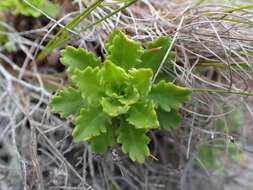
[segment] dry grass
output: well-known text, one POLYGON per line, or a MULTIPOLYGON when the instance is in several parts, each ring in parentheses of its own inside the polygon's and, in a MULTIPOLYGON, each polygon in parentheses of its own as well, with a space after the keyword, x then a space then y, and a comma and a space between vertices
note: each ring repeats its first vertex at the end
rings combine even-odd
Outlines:
MULTIPOLYGON (((35 57, 38 52, 52 36, 57 24, 52 20, 45 26, 40 23, 32 28, 19 31, 10 23, 0 22, 7 29, 5 34, 9 36, 10 42, 0 48, 0 190, 33 189, 43 190, 102 189, 126 189, 137 190, 180 189, 185 190, 208 189, 252 189, 252 157, 252 121, 253 115, 252 98, 240 95, 196 92, 191 103, 186 104, 182 110, 184 121, 178 129, 170 132, 160 131, 150 131, 152 154, 159 158, 159 162, 149 158, 145 164, 141 165, 130 162, 128 158, 122 154, 117 146, 104 156, 93 154, 87 143, 74 144, 70 135, 73 128, 72 119, 63 120, 51 113, 47 106, 51 95, 48 86, 60 89, 68 82, 64 74, 53 74, 63 70, 58 62, 58 49, 42 63, 35 62, 35 57), (197 153, 201 145, 213 142, 218 139, 224 142, 224 152, 217 157, 221 162, 222 170, 215 171, 211 168, 207 168, 197 153), (228 151, 231 135, 236 135, 236 150, 244 152, 244 157, 238 161, 232 161, 229 157, 228 151), (18 49, 18 53, 6 53, 6 46, 14 46, 18 49), (218 129, 217 121, 222 121, 225 129, 222 131, 218 129), (234 116, 237 122, 233 122, 234 116)), ((132 7, 100 24, 70 41, 69 44, 86 48, 97 51, 103 47, 108 33, 115 27, 122 27, 136 40, 147 41, 163 35, 171 36, 173 40, 173 50, 176 56, 173 61, 174 69, 162 68, 169 75, 175 77, 180 84, 188 87, 221 89, 229 91, 252 91, 252 44, 253 40, 252 33, 253 13, 252 9, 245 9, 228 13, 221 11, 234 7, 220 4, 202 4, 195 6, 193 1, 141 0, 132 7)), ((65 24, 83 8, 80 3, 76 8, 62 7, 62 15, 58 21, 65 24)), ((111 7, 97 9, 89 18, 97 19, 112 11, 111 7)), ((86 20, 83 25, 91 22, 86 20)))

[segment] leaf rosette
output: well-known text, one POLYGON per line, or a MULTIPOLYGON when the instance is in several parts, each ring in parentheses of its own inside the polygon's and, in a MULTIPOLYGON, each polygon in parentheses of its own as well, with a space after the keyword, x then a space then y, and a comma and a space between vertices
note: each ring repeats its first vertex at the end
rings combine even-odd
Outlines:
POLYGON ((123 69, 117 66, 110 61, 106 61, 102 69, 100 74, 101 78, 101 84, 105 90, 105 95, 100 103, 102 104, 103 108, 103 110, 111 116, 114 117, 127 112, 132 104, 136 103, 139 99, 140 96, 137 89, 132 85, 130 85, 131 79, 132 81, 132 76, 123 69), (114 107, 114 109, 111 108, 114 107))
MULTIPOLYGON (((92 150, 99 153, 105 153, 116 141, 122 145, 122 151, 130 156, 131 160, 143 163, 146 157, 150 156, 150 152, 148 146, 150 140, 147 134, 149 129, 158 128, 169 130, 174 129, 180 122, 181 118, 178 111, 184 101, 190 100, 191 90, 162 80, 155 84, 152 83, 152 78, 164 56, 171 40, 165 37, 159 38, 156 41, 148 43, 147 49, 143 49, 140 43, 130 39, 120 30, 115 29, 108 38, 108 42, 105 46, 106 51, 105 60, 103 63, 91 53, 79 48, 67 47, 61 54, 61 62, 68 68, 67 72, 72 80, 74 86, 64 91, 60 92, 58 96, 53 97, 50 104, 51 109, 54 113, 58 113, 63 117, 74 115, 76 125, 72 134, 75 142, 90 141, 92 150), (154 52, 152 48, 157 48, 159 52, 154 52)), ((165 64, 170 68, 172 53, 165 64)))

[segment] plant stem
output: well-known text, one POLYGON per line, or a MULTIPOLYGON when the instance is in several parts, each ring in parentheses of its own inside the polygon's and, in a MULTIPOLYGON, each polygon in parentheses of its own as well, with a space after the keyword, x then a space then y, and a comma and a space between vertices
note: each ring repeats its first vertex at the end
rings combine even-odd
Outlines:
POLYGON ((96 0, 95 2, 86 9, 79 15, 76 17, 69 23, 56 34, 49 42, 46 46, 44 50, 38 55, 37 60, 41 60, 49 53, 54 49, 66 42, 69 39, 74 35, 67 30, 68 29, 73 29, 82 21, 88 16, 89 16, 91 12, 99 6, 104 0, 96 0))
POLYGON ((246 92, 240 91, 242 92, 232 91, 224 90, 212 89, 196 88, 188 88, 192 90, 192 91, 199 92, 214 92, 228 94, 236 94, 249 96, 253 96, 253 93, 246 92))
POLYGON ((253 22, 241 20, 242 19, 225 18, 220 19, 222 20, 232 22, 240 23, 244 24, 253 25, 253 22))
POLYGON ((253 8, 253 4, 249 4, 247 5, 241 6, 236 8, 232 8, 224 10, 221 12, 227 13, 231 13, 237 11, 243 10, 246 9, 253 8))
POLYGON ((77 32, 83 32, 92 27, 111 17, 112 16, 125 9, 136 2, 138 0, 133 0, 131 1, 127 4, 122 7, 121 7, 118 9, 117 9, 111 13, 94 22, 90 24, 83 28, 79 31, 77 32))
MULTIPOLYGON (((227 9, 221 11, 221 13, 232 13, 236 11, 240 11, 246 9, 253 8, 253 4, 250 4, 246 5, 239 7, 227 9)), ((214 16, 217 14, 212 13, 210 14, 205 14, 205 16, 214 16)))
POLYGON ((112 3, 102 3, 101 6, 114 6, 125 2, 129 2, 131 0, 119 0, 119 1, 112 3))

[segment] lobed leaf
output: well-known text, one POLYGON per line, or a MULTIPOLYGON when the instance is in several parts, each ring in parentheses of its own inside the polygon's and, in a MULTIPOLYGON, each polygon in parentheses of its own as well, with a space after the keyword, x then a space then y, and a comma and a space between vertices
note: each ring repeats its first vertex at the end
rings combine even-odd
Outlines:
MULTIPOLYGON (((142 64, 140 65, 138 65, 138 67, 145 68, 150 68, 155 72, 157 71, 171 43, 171 38, 167 37, 159 37, 153 42, 149 42, 147 43, 147 47, 144 52, 141 58, 142 62, 142 64)), ((172 53, 170 53, 165 63, 169 63, 169 60, 175 55, 172 53)))
POLYGON ((142 163, 144 162, 146 157, 150 155, 150 150, 149 152, 148 144, 150 141, 149 137, 146 134, 146 130, 144 129, 137 129, 134 127, 125 122, 122 122, 120 127, 118 131, 117 130, 118 135, 119 135, 117 139, 118 143, 122 144, 122 151, 127 154, 128 154, 132 161, 142 163))
POLYGON ((108 35, 107 39, 107 43, 105 44, 105 48, 107 52, 107 54, 112 54, 112 52, 110 52, 110 47, 113 46, 113 41, 116 36, 124 34, 124 33, 123 31, 116 28, 117 29, 115 29, 108 35))
POLYGON ((152 79, 153 73, 151 69, 139 69, 137 70, 135 69, 131 70, 129 70, 129 72, 132 77, 131 81, 131 85, 132 85, 137 89, 139 94, 142 96, 147 96, 151 89, 152 85, 152 79))
POLYGON ((128 70, 135 67, 141 63, 141 55, 143 54, 143 50, 141 48, 141 44, 132 40, 128 39, 123 33, 119 31, 115 31, 109 39, 109 44, 106 45, 107 51, 107 53, 106 58, 111 61, 115 64, 121 67, 126 70, 128 70))
POLYGON ((170 112, 172 108, 175 109, 177 109, 181 107, 182 106, 182 102, 191 100, 190 96, 192 91, 190 89, 177 86, 175 84, 171 83, 167 83, 164 81, 160 81, 158 84, 154 85, 149 95, 148 94, 148 98, 152 100, 164 110, 168 112, 170 112))
POLYGON ((129 111, 129 116, 126 120, 137 128, 156 128, 160 125, 159 124, 155 110, 154 105, 151 101, 142 101, 144 102, 139 102, 131 106, 130 110, 129 111))
POLYGON ((71 46, 68 46, 67 48, 61 51, 61 60, 60 58, 61 63, 67 67, 68 67, 69 70, 78 69, 83 70, 87 67, 89 66, 93 68, 101 65, 101 60, 96 58, 94 54, 92 52, 88 52, 82 48, 77 48, 77 49, 71 46))
POLYGON ((85 102, 81 96, 81 92, 78 90, 70 87, 66 90, 64 90, 60 91, 59 95, 52 98, 50 103, 49 106, 50 107, 52 112, 55 113, 59 113, 62 118, 69 117, 67 116, 74 115, 78 115, 81 109, 82 108, 86 106, 85 102))
POLYGON ((90 103, 96 103, 102 98, 104 94, 104 90, 100 83, 99 71, 100 71, 98 67, 94 68, 92 68, 89 66, 84 70, 83 71, 77 70, 75 71, 73 77, 73 82, 76 83, 80 90, 82 94, 82 97, 90 103))
POLYGON ((170 112, 167 112, 160 108, 158 108, 157 112, 159 123, 161 128, 167 130, 171 130, 177 128, 177 127, 181 121, 182 119, 177 110, 173 109, 172 108, 170 112))
POLYGON ((127 105, 122 105, 117 99, 109 97, 105 97, 107 98, 102 98, 101 102, 102 108, 103 106, 103 111, 112 117, 115 117, 121 114, 122 114, 126 113, 129 109, 130 107, 127 105))
POLYGON ((117 66, 110 61, 106 61, 101 71, 101 83, 106 87, 112 90, 116 90, 122 87, 122 85, 126 83, 128 80, 128 76, 124 69, 120 68, 122 67, 117 66))
POLYGON ((120 97, 118 100, 123 104, 126 105, 130 105, 136 103, 139 99, 140 96, 136 88, 133 88, 132 86, 128 86, 126 87, 122 90, 123 96, 124 97, 120 97))
POLYGON ((90 139, 91 145, 92 150, 97 153, 103 154, 107 152, 108 148, 114 144, 115 142, 115 134, 116 130, 115 126, 111 125, 107 125, 106 127, 106 131, 108 132, 102 133, 98 136, 93 137, 90 139))
POLYGON ((88 140, 95 136, 99 136, 102 132, 103 133, 107 132, 106 126, 110 124, 111 124, 111 120, 110 116, 103 112, 101 106, 95 106, 91 105, 86 109, 82 109, 80 115, 75 119, 76 123, 76 126, 72 134, 73 137, 75 142, 79 142, 88 140))

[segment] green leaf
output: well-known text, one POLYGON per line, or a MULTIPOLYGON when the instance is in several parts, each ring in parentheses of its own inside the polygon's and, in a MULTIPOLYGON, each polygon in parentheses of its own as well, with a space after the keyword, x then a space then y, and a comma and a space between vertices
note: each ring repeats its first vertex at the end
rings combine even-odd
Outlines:
POLYGON ((160 125, 159 124, 156 113, 154 108, 154 104, 150 101, 142 101, 144 102, 139 102, 131 106, 130 110, 129 111, 129 116, 126 120, 137 128, 156 128, 160 125))
POLYGON ((40 7, 38 7, 48 15, 52 17, 56 17, 59 13, 59 9, 60 9, 58 4, 53 3, 49 2, 45 5, 40 7))
POLYGON ((128 154, 132 161, 142 163, 144 162, 146 157, 150 155, 150 150, 149 152, 148 144, 150 141, 149 137, 146 134, 146 130, 144 129, 137 129, 134 127, 125 122, 124 123, 122 122, 120 127, 118 131, 118 140, 117 138, 118 143, 122 144, 122 151, 127 154, 128 154))
POLYGON ((73 79, 74 83, 78 86, 82 94, 82 97, 90 103, 96 103, 102 98, 104 94, 104 90, 99 81, 100 81, 99 74, 99 68, 97 67, 92 69, 92 68, 88 66, 85 70, 81 71, 80 70, 76 70, 74 73, 73 79))
MULTIPOLYGON (((32 7, 31 7, 22 0, 23 1, 17 0, 19 1, 15 1, 15 7, 12 7, 15 11, 16 14, 22 14, 28 16, 39 17, 41 14, 36 10, 32 7)), ((45 1, 46 0, 28 0, 32 5, 38 8, 42 7, 45 1)))
POLYGON ((121 88, 123 84, 127 83, 129 77, 128 76, 126 72, 122 68, 117 66, 110 61, 106 61, 104 64, 104 66, 101 72, 101 83, 108 89, 112 91, 112 92, 116 90, 116 91, 121 88))
MULTIPOLYGON (((171 43, 171 38, 167 37, 159 37, 153 42, 148 42, 147 45, 147 49, 145 49, 144 53, 141 58, 142 62, 142 64, 137 67, 146 68, 150 68, 154 71, 152 72, 156 72, 160 65, 171 43)), ((170 59, 174 57, 174 53, 170 53, 165 63, 169 63, 170 59)))
MULTIPOLYGON (((4 33, 2 34, 0 34, 0 46, 4 45, 5 44, 9 41, 11 40, 9 38, 8 35, 3 34, 8 31, 6 29, 4 26, 0 25, 0 33, 4 33)), ((0 18, 0 22, 4 22, 4 20, 2 20, 1 16, 0 18)), ((1 8, 1 4, 0 6, 1 8)))
POLYGON ((152 79, 153 73, 151 69, 137 69, 139 70, 134 69, 133 70, 129 70, 130 75, 132 76, 131 83, 138 91, 138 93, 142 96, 147 96, 151 89, 152 83, 152 79))
POLYGON ((109 124, 111 124, 111 118, 107 114, 102 111, 102 107, 100 106, 95 106, 91 105, 86 109, 82 109, 80 115, 75 119, 76 123, 76 126, 72 134, 75 142, 79 142, 88 140, 95 136, 99 136, 102 132, 103 133, 107 132, 106 127, 109 124))
POLYGON ((170 75, 162 70, 162 72, 161 70, 158 76, 157 75, 156 81, 159 81, 164 80, 166 82, 171 82, 175 81, 176 76, 174 75, 170 75))
POLYGON ((71 115, 78 115, 80 111, 80 109, 86 106, 84 101, 81 95, 80 91, 70 87, 67 90, 63 91, 65 90, 60 91, 59 95, 52 98, 50 103, 49 106, 50 107, 52 112, 55 113, 59 113, 63 119, 64 118, 67 117, 71 115))
POLYGON ((140 96, 137 89, 132 87, 133 86, 128 86, 124 88, 121 93, 123 94, 123 96, 118 98, 118 99, 122 104, 129 105, 136 103, 138 101, 140 96))
POLYGON ((60 60, 62 64, 66 66, 70 69, 72 70, 77 68, 81 70, 83 70, 87 67, 89 66, 93 68, 93 67, 100 66, 101 64, 101 60, 96 58, 94 54, 90 52, 88 52, 82 48, 76 48, 69 46, 67 48, 61 51, 61 58, 60 60))
POLYGON ((15 7, 15 1, 13 0, 7 0, 3 1, 4 0, 0 1, 0 10, 4 10, 11 9, 14 7, 15 7))
POLYGON ((108 148, 114 144, 115 142, 115 133, 116 129, 115 126, 111 125, 107 125, 106 127, 106 131, 108 132, 103 133, 98 136, 93 137, 90 139, 91 145, 92 150, 97 153, 103 154, 107 152, 108 148))
POLYGON ((127 105, 122 105, 117 99, 109 97, 105 98, 102 98, 101 104, 103 108, 104 113, 105 112, 109 115, 113 117, 115 117, 121 114, 122 114, 126 113, 129 109, 130 107, 127 105))
POLYGON ((113 62, 115 64, 125 69, 126 70, 128 70, 140 64, 141 62, 141 55, 143 54, 143 50, 141 48, 141 44, 132 40, 128 39, 124 34, 125 33, 117 31, 113 33, 113 34, 109 39, 109 44, 106 46, 108 50, 106 58, 113 62))
POLYGON ((177 128, 177 127, 181 121, 182 119, 177 110, 173 109, 172 108, 170 112, 167 112, 160 108, 158 108, 157 112, 159 123, 161 128, 167 130, 171 130, 177 128))
POLYGON ((172 108, 177 109, 181 107, 182 106, 182 102, 191 100, 190 96, 192 91, 190 89, 177 86, 172 83, 167 83, 164 81, 160 81, 158 84, 154 85, 149 95, 148 94, 148 98, 152 100, 164 110, 168 112, 170 112, 172 108))
POLYGON ((120 67, 117 66, 110 61, 106 61, 102 69, 101 74, 101 83, 104 87, 106 95, 112 98, 116 98, 121 104, 128 105, 133 104, 138 101, 139 97, 139 94, 137 90, 130 85, 129 80, 130 80, 129 76, 125 71, 125 70, 120 67))
POLYGON ((110 49, 111 46, 113 46, 113 41, 116 36, 121 35, 122 35, 123 31, 120 30, 116 28, 108 35, 107 39, 107 43, 105 44, 105 48, 107 52, 107 54, 111 54, 110 49))

